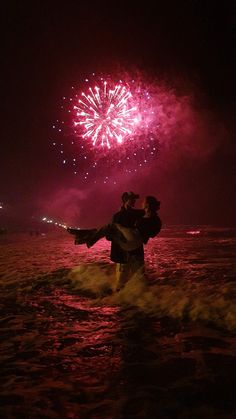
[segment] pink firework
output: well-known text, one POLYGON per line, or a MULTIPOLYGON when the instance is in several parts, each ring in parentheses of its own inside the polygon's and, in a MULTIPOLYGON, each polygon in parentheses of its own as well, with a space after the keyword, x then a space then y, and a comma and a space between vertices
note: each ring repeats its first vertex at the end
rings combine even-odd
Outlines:
POLYGON ((124 140, 131 137, 135 133, 135 128, 139 121, 138 112, 137 108, 134 104, 133 98, 128 86, 124 86, 121 82, 115 85, 110 82, 102 81, 101 85, 93 88, 89 87, 87 95, 83 91, 78 101, 78 104, 74 106, 76 113, 76 120, 73 124, 77 127, 80 127, 80 135, 85 139, 91 139, 93 145, 100 146, 106 146, 110 149, 112 145, 122 144, 124 140))
POLYGON ((81 79, 77 85, 71 87, 70 94, 62 98, 60 115, 53 125, 54 132, 52 143, 59 154, 64 167, 70 170, 81 179, 97 182, 102 179, 105 184, 111 179, 115 184, 120 174, 128 175, 140 171, 157 158, 159 147, 159 134, 165 121, 166 108, 161 89, 156 89, 156 85, 148 82, 140 74, 135 78, 126 73, 112 75, 97 75, 93 73, 89 78, 81 79))

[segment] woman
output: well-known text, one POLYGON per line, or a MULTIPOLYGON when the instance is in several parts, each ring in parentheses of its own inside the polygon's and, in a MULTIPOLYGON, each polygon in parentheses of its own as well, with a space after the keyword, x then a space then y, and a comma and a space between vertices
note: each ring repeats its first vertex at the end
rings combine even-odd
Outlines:
POLYGON ((99 229, 85 230, 76 230, 68 228, 68 232, 76 235, 75 244, 82 244, 86 243, 88 248, 92 247, 97 241, 106 236, 118 243, 121 248, 126 251, 132 251, 147 243, 149 239, 155 237, 160 232, 162 223, 157 213, 160 207, 160 202, 153 196, 146 196, 143 203, 144 216, 137 221, 134 228, 127 228, 115 223, 106 225, 99 229))

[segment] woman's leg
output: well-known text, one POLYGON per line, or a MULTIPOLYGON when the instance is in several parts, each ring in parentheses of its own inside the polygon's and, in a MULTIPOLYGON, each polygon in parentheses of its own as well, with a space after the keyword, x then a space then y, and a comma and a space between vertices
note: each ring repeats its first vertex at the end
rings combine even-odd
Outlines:
MULTIPOLYGON (((92 229, 88 230, 89 229, 85 230, 78 230, 75 235, 75 244, 77 245, 81 244, 85 244, 88 239, 98 230, 96 229, 92 229)), ((73 232, 72 234, 74 234, 73 232)))
POLYGON ((111 224, 108 224, 101 227, 102 228, 90 229, 78 229, 68 228, 67 231, 71 234, 75 236, 75 244, 79 245, 80 244, 87 244, 88 247, 90 247, 96 243, 99 240, 109 234, 113 235, 112 234, 114 229, 111 224))
POLYGON ((96 242, 108 235, 109 235, 111 239, 115 241, 123 250, 130 251, 134 250, 142 245, 142 240, 138 230, 124 227, 118 224, 107 224, 98 229, 82 230, 77 230, 73 229, 73 232, 68 230, 70 233, 75 235, 75 244, 79 245, 80 244, 87 244, 88 248, 92 247, 96 242))
POLYGON ((112 237, 113 239, 114 230, 114 226, 113 228, 112 224, 107 224, 96 230, 87 238, 86 243, 88 248, 92 247, 96 242, 108 235, 112 237))
POLYGON ((86 243, 88 248, 92 247, 96 242, 107 235, 109 235, 111 239, 117 243, 123 250, 127 251, 131 251, 136 249, 142 245, 143 243, 142 239, 138 230, 124 227, 118 224, 108 224, 98 229, 92 234, 87 238, 86 243))
POLYGON ((138 230, 134 228, 128 228, 124 227, 119 224, 108 224, 102 227, 93 233, 86 241, 86 243, 89 248, 93 246, 97 241, 106 236, 109 235, 112 240, 119 244, 122 249, 127 251, 136 249, 142 244, 142 240, 140 234, 138 230))

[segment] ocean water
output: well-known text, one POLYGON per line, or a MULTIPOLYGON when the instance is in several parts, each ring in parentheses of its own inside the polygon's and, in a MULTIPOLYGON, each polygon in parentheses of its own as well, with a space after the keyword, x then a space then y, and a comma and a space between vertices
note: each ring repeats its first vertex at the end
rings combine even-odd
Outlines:
POLYGON ((0 413, 3 418, 193 418, 232 418, 236 417, 236 244, 236 230, 206 226, 173 226, 163 230, 159 236, 149 242, 145 248, 146 270, 145 279, 138 274, 131 279, 120 293, 113 292, 115 281, 114 266, 109 259, 109 242, 102 240, 89 250, 84 246, 74 246, 72 237, 64 231, 39 236, 21 235, 0 236, 0 327, 1 343, 0 352, 1 372, 0 413))

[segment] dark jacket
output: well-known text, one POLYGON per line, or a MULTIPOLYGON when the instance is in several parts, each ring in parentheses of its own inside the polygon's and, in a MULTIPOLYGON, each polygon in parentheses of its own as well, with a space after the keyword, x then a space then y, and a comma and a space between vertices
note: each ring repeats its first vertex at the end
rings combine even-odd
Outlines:
MULTIPOLYGON (((130 208, 127 209, 123 208, 113 216, 112 223, 118 223, 125 227, 131 228, 135 227, 136 223, 143 217, 144 211, 142 210, 130 208)), ((136 249, 130 252, 123 250, 117 243, 113 242, 111 244, 111 252, 110 257, 113 262, 120 263, 127 263, 131 256, 136 258, 137 260, 144 261, 144 252, 143 245, 136 249)))
POLYGON ((154 238, 160 231, 162 226, 162 222, 157 214, 153 214, 153 215, 147 218, 143 217, 138 220, 137 221, 135 226, 139 231, 145 245, 148 242, 149 238, 154 238))

